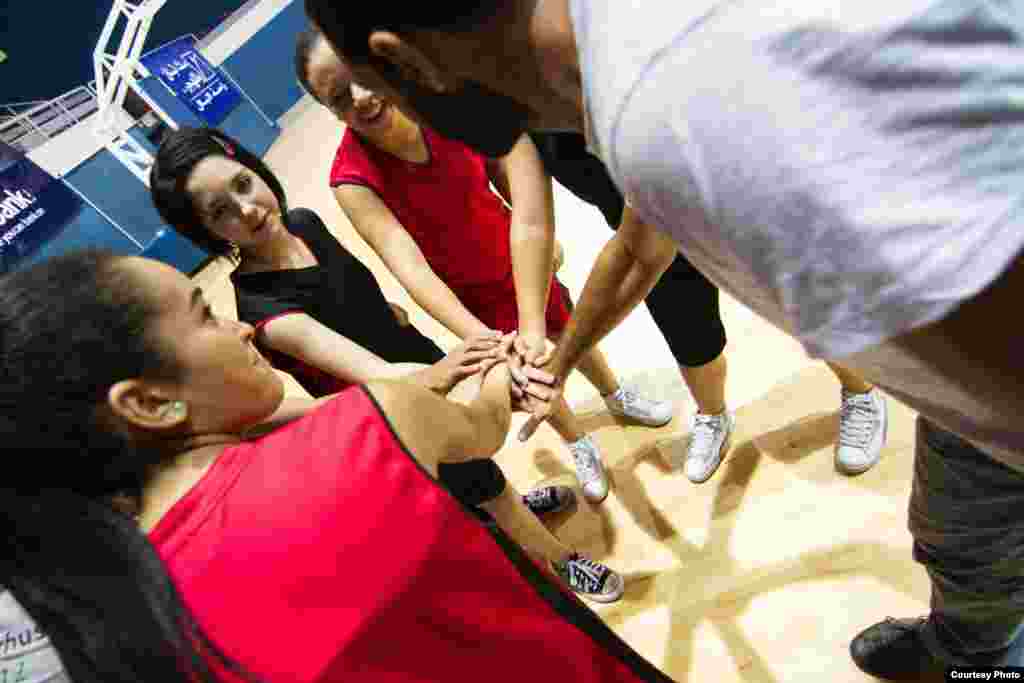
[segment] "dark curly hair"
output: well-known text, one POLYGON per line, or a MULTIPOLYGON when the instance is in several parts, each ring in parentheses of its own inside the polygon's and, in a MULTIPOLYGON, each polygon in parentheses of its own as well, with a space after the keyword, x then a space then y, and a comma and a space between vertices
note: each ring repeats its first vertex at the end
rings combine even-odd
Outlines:
POLYGON ((139 681, 211 682, 217 680, 210 659, 237 671, 207 638, 192 617, 156 551, 133 518, 109 504, 112 498, 127 490, 140 490, 145 469, 163 457, 119 433, 101 411, 111 386, 128 378, 177 378, 182 371, 172 352, 150 333, 159 304, 149 298, 121 256, 100 249, 68 253, 0 278, 0 433, 9 465, 0 484, 0 581, 50 639, 74 683, 135 683, 139 681))

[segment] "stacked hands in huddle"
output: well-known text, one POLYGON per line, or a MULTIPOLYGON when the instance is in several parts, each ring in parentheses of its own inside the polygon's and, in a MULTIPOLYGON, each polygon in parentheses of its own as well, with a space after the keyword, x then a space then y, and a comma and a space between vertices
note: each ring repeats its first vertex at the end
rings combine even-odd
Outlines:
POLYGON ((557 381, 555 375, 544 369, 550 362, 555 348, 541 335, 513 331, 507 334, 492 330, 467 339, 452 350, 444 359, 422 371, 432 379, 428 383, 442 393, 447 393, 462 380, 478 374, 482 377, 498 363, 508 363, 512 381, 510 386, 514 409, 532 414, 519 433, 519 441, 527 441, 540 424, 548 418, 562 394, 562 383, 557 381))
POLYGON ((513 343, 513 351, 510 357, 509 364, 512 377, 512 393, 520 409, 532 415, 519 431, 519 441, 527 441, 540 424, 549 417, 555 405, 562 397, 562 382, 557 381, 556 375, 546 370, 552 358, 554 349, 542 335, 530 334, 518 334, 513 343))
POLYGON ((483 377, 491 369, 500 363, 507 363, 512 380, 510 387, 514 410, 532 414, 519 433, 519 441, 526 441, 549 415, 562 394, 561 384, 552 373, 544 369, 551 359, 554 349, 542 336, 514 331, 506 334, 493 330, 465 339, 441 360, 421 371, 425 383, 439 393, 446 394, 462 381, 473 376, 483 377))

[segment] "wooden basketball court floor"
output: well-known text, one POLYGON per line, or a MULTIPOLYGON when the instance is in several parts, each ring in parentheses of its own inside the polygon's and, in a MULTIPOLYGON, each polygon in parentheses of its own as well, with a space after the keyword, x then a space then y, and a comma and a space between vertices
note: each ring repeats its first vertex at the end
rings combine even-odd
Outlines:
MULTIPOLYGON (((583 501, 547 525, 561 540, 622 572, 628 584, 624 598, 614 605, 590 605, 631 645, 677 681, 774 683, 871 681, 853 666, 847 643, 862 628, 888 616, 910 616, 927 613, 929 586, 924 570, 912 561, 906 519, 912 462, 913 412, 890 398, 888 440, 879 466, 853 479, 834 471, 832 450, 838 429, 839 385, 823 363, 810 360, 795 343, 723 293, 721 305, 729 340, 727 398, 738 419, 729 455, 713 478, 699 486, 688 481, 678 466, 694 404, 663 339, 644 306, 633 314, 601 344, 619 378, 654 395, 676 401, 676 419, 659 430, 617 423, 606 411, 595 390, 578 375, 569 379, 566 395, 602 448, 613 485, 608 499, 595 507, 583 501)), ((265 157, 287 188, 290 206, 315 209, 347 248, 371 268, 389 299, 406 307, 414 324, 449 349, 456 339, 419 309, 355 232, 335 202, 327 184, 328 170, 343 129, 327 111, 306 100, 290 115, 283 133, 265 157)), ((556 185, 556 230, 567 257, 559 276, 577 299, 598 251, 612 234, 598 212, 556 185)), ((515 434, 525 418, 517 415, 506 446, 496 458, 519 491, 547 483, 574 484, 571 458, 554 431, 545 425, 527 444, 517 443, 515 434)), ((196 276, 219 314, 235 316, 235 304, 224 263, 214 262, 196 276)), ((678 314, 685 325, 687 303, 680 301, 678 314)), ((302 396, 302 390, 289 378, 288 391, 302 396)))

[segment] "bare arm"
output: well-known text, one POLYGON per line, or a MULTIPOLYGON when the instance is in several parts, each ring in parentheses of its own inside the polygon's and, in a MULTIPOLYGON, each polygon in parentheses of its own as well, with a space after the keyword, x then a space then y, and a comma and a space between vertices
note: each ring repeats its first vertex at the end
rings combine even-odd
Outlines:
POLYGON ((436 274, 427 262, 419 247, 383 201, 370 188, 354 185, 343 185, 334 189, 336 199, 358 232, 375 251, 417 304, 461 339, 487 332, 488 328, 466 308, 452 291, 436 274))
POLYGON ((644 223, 627 207, 623 215, 622 225, 600 254, 585 285, 582 295, 546 369, 561 383, 583 355, 621 322, 647 295, 677 255, 677 246, 672 238, 644 223))
POLYGON ((508 193, 507 199, 511 206, 510 246, 518 307, 520 339, 531 335, 546 339, 546 324, 545 313, 550 292, 555 242, 554 208, 552 183, 544 168, 538 153, 530 137, 524 134, 509 154, 499 160, 497 166, 500 171, 494 178, 495 185, 508 193))
POLYGON ((500 338, 497 334, 472 337, 461 344, 438 363, 427 365, 408 363, 390 363, 305 314, 294 314, 274 319, 259 331, 261 343, 349 383, 361 384, 378 379, 402 379, 444 395, 460 380, 472 375, 493 363, 500 338))
POLYGON ((539 424, 548 418, 564 387, 565 380, 583 354, 593 347, 640 303, 675 258, 677 247, 672 239, 641 222, 627 206, 621 227, 599 255, 568 324, 552 355, 540 365, 551 375, 550 390, 537 383, 549 383, 536 374, 522 386, 527 394, 527 405, 532 415, 519 432, 519 439, 525 442, 533 433, 539 424))
POLYGON ((388 362, 304 313, 296 313, 274 319, 259 330, 259 340, 265 346, 302 361, 348 383, 359 384, 375 379, 397 378, 406 372, 401 368, 395 368, 388 362))
POLYGON ((436 475, 438 462, 459 462, 494 455, 504 443, 511 421, 510 376, 507 366, 503 363, 495 366, 485 374, 479 394, 470 404, 462 405, 447 400, 420 388, 393 382, 374 382, 366 386, 376 399, 402 441, 423 466, 436 475))

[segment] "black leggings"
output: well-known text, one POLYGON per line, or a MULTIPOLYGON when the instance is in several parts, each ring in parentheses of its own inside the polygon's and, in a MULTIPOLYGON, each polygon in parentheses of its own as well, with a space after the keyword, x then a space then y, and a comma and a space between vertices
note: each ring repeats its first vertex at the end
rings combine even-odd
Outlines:
POLYGON ((453 496, 468 506, 478 506, 496 498, 505 490, 507 483, 502 471, 493 460, 484 458, 457 463, 439 463, 438 468, 438 478, 449 490, 453 496))
MULTIPOLYGON (((678 255, 646 299, 649 311, 679 364, 688 367, 701 366, 717 358, 723 351, 727 340, 720 314, 718 289, 682 256, 678 255)), ((574 133, 536 133, 530 133, 548 173, 581 199, 597 207, 613 230, 618 229, 624 208, 624 201, 601 161, 586 151, 584 136, 574 133)))

